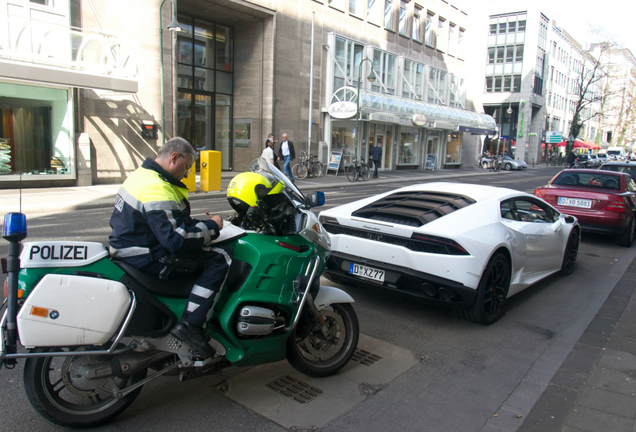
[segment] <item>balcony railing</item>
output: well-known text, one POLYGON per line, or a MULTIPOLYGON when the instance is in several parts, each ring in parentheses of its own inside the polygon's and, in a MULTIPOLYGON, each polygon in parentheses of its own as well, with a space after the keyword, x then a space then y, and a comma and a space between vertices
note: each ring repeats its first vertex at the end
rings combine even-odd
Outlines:
POLYGON ((112 35, 69 26, 65 26, 43 21, 29 20, 19 16, 0 14, 0 61, 38 66, 50 67, 99 76, 127 80, 137 80, 138 66, 131 48, 122 38, 112 35))

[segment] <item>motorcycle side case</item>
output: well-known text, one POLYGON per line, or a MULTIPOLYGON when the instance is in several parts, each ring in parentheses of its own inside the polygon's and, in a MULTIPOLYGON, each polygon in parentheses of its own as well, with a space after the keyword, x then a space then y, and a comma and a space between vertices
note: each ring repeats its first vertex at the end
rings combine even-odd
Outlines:
POLYGON ((20 309, 17 317, 20 341, 25 348, 53 346, 58 347, 81 345, 100 345, 109 341, 119 328, 130 307, 131 299, 129 292, 122 283, 108 279, 62 274, 47 274, 39 282, 20 309))

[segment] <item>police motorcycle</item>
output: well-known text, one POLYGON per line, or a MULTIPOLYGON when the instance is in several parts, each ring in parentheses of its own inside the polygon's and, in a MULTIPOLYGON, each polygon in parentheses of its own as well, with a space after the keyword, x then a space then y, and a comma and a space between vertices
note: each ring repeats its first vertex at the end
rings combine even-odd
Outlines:
POLYGON ((26 236, 26 216, 20 212, 5 215, 2 236, 10 242, 9 258, 2 261, 8 275, 0 331, 0 367, 13 368, 18 358, 25 358, 23 379, 27 396, 36 411, 50 422, 73 427, 88 427, 107 422, 125 410, 139 394, 144 384, 162 375, 177 375, 182 381, 212 373, 226 366, 252 366, 286 359, 295 369, 309 376, 322 377, 334 374, 349 361, 357 346, 359 329, 352 298, 340 289, 318 284, 330 251, 330 238, 310 208, 324 204, 324 194, 318 191, 307 197, 277 169, 262 158, 252 163, 252 171, 235 175, 228 188, 227 197, 236 214, 216 241, 232 250, 233 260, 226 283, 205 329, 216 355, 211 358, 196 357, 193 350, 170 334, 186 306, 188 294, 197 276, 192 274, 176 279, 161 279, 110 258, 108 251, 101 243, 65 241, 21 242, 26 236))

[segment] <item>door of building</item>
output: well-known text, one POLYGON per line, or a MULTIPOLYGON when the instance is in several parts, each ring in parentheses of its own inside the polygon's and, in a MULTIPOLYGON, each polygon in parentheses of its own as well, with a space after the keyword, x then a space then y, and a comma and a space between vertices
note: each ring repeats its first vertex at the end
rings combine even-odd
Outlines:
POLYGON ((374 148, 379 142, 382 146, 382 153, 384 157, 381 158, 380 169, 384 169, 385 168, 385 164, 386 156, 388 152, 385 145, 385 133, 381 132, 382 133, 377 133, 375 137, 374 148))
POLYGON ((427 151, 426 155, 436 155, 436 164, 435 168, 438 169, 440 168, 441 154, 440 156, 439 136, 433 136, 429 135, 427 142, 427 151))

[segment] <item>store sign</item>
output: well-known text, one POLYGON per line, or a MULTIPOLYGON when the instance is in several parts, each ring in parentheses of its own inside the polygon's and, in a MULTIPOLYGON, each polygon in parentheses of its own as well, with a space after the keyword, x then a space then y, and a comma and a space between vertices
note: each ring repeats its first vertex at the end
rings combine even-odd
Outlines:
POLYGON ((357 107, 356 103, 348 101, 339 101, 331 104, 328 109, 328 112, 331 117, 339 119, 346 119, 350 118, 355 117, 357 111, 357 107))
POLYGON ((433 127, 435 128, 444 129, 453 130, 455 129, 455 125, 453 123, 441 121, 436 121, 433 123, 433 127))
POLYGON ((559 143, 563 141, 562 136, 562 132, 560 131, 547 131, 545 132, 546 136, 545 142, 548 143, 559 143))
POLYGON ((421 114, 414 114, 411 120, 414 126, 423 126, 425 125, 427 120, 425 116, 421 114))
POLYGON ((369 114, 369 120, 372 121, 377 121, 389 123, 394 123, 399 124, 400 122, 400 118, 401 117, 390 114, 384 113, 373 113, 369 114))

